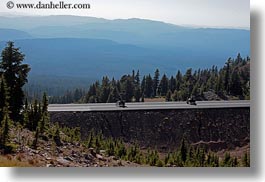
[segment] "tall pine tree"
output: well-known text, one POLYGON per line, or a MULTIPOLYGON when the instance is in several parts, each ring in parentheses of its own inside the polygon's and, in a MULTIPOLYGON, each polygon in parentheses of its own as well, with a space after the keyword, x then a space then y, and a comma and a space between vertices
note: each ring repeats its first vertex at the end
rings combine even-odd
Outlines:
POLYGON ((159 83, 159 78, 160 74, 158 69, 156 69, 153 80, 153 95, 154 97, 157 96, 158 89, 159 83))
POLYGON ((168 85, 169 82, 167 76, 164 74, 162 77, 161 81, 160 82, 161 96, 165 96, 167 94, 169 87, 169 83, 168 85))
POLYGON ((11 120, 16 121, 23 121, 23 118, 21 114, 21 111, 23 107, 24 95, 22 88, 27 81, 27 77, 30 70, 29 66, 27 64, 23 64, 24 59, 25 55, 20 52, 19 48, 15 48, 13 42, 8 42, 6 48, 2 51, 1 58, 2 59, 0 63, 0 75, 4 76, 5 80, 6 80, 6 84, 9 89, 9 92, 11 96, 8 100, 10 108, 9 108, 11 112, 10 115, 11 120))

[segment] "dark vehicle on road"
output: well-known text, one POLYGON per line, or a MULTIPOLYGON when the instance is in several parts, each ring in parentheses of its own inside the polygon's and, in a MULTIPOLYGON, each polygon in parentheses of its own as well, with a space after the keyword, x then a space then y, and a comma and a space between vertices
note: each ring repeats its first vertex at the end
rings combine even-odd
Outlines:
MULTIPOLYGON (((117 99, 118 101, 116 103, 116 107, 120 107, 124 108, 128 106, 125 105, 125 100, 123 99, 125 94, 125 92, 121 92, 120 94, 119 92, 119 98, 117 99)), ((118 87, 117 90, 119 90, 118 87)))
POLYGON ((194 97, 189 97, 191 98, 188 98, 186 102, 188 103, 186 104, 194 105, 198 105, 196 103, 196 99, 195 101, 194 97))
POLYGON ((118 107, 122 107, 125 108, 126 106, 125 105, 125 101, 124 100, 120 100, 116 102, 116 106, 118 107))

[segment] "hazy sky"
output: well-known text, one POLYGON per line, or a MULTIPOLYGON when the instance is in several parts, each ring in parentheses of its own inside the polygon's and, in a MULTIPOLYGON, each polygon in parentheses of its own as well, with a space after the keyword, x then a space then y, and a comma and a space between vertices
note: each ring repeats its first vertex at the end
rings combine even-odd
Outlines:
MULTIPOLYGON (((129 18, 142 18, 162 21, 179 25, 189 25, 203 27, 231 27, 250 28, 250 5, 249 0, 64 0, 65 3, 88 3, 91 5, 91 9, 87 10, 48 10, 10 9, 6 8, 6 3, 10 0, 1 0, 0 5, 0 12, 5 13, 36 15, 49 15, 62 14, 75 15, 99 17, 108 19, 129 18)), ((38 3, 40 0, 13 0, 16 3, 38 3)), ((48 3, 52 0, 41 0, 41 3, 48 3)), ((53 0, 54 3, 58 3, 61 0, 53 0)))

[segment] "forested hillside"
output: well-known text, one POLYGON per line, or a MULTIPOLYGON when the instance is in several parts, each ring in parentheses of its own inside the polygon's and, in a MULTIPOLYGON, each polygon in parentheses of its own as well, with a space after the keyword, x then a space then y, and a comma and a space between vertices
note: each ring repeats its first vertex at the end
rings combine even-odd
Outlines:
MULTIPOLYGON (((80 128, 71 128, 57 124, 51 123, 48 108, 49 101, 47 95, 44 93, 41 101, 36 100, 29 102, 23 90, 23 86, 28 82, 28 75, 31 69, 30 65, 24 63, 25 55, 21 52, 19 48, 15 47, 13 42, 8 42, 1 54, 0 65, 0 166, 23 166, 69 167, 110 166, 154 166, 161 167, 165 166, 172 167, 203 167, 201 166, 224 167, 246 167, 250 166, 250 159, 248 150, 242 155, 233 155, 226 151, 223 156, 201 148, 192 146, 183 138, 179 146, 177 146, 175 151, 166 151, 166 153, 160 153, 155 149, 144 149, 137 145, 137 141, 133 142, 127 143, 120 138, 104 137, 101 133, 90 132, 87 139, 81 139, 80 128)), ((155 70, 155 76, 147 75, 140 79, 140 71, 125 75, 119 80, 110 80, 106 75, 101 82, 96 82, 90 86, 89 91, 85 93, 78 89, 73 94, 72 100, 63 100, 71 96, 61 97, 58 98, 60 102, 73 102, 78 100, 84 102, 114 102, 117 98, 122 97, 127 101, 143 101, 145 97, 159 97, 166 96, 167 100, 175 99, 180 100, 191 94, 200 97, 203 90, 213 90, 219 95, 249 98, 249 70, 250 58, 242 58, 239 54, 236 59, 228 59, 226 64, 222 69, 218 70, 215 66, 211 69, 193 71, 189 68, 183 76, 179 70, 177 76, 169 78, 164 74, 160 80, 160 75, 159 70, 155 70), (174 91, 172 97, 168 94, 174 91), (179 97, 174 98, 175 94, 179 97)), ((77 121, 73 120, 71 122, 75 123, 77 121)))
POLYGON ((221 99, 225 100, 234 99, 250 99, 250 57, 242 58, 239 53, 236 58, 229 58, 221 69, 219 69, 215 66, 209 69, 199 69, 194 71, 190 68, 183 74, 179 70, 175 76, 169 76, 165 73, 161 74, 159 69, 155 70, 154 75, 149 74, 141 76, 139 70, 123 76, 119 80, 112 79, 107 76, 103 77, 101 82, 97 81, 89 86, 88 92, 84 95, 84 90, 80 89, 76 89, 72 92, 68 91, 64 96, 56 97, 52 97, 50 100, 51 103, 70 103, 74 102, 93 103, 98 103, 115 102, 121 98, 127 102, 137 102, 144 101, 145 98, 163 97, 167 101, 185 101, 188 97, 193 96, 198 100, 209 100, 207 93, 215 94, 215 99, 221 99))

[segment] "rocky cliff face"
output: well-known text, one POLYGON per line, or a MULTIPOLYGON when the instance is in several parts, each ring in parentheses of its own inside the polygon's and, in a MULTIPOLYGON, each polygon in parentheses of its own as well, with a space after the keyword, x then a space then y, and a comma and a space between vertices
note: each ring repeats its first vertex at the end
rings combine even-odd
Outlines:
POLYGON ((219 109, 189 109, 167 110, 133 111, 90 112, 51 112, 50 114, 52 123, 58 122, 60 125, 64 125, 70 127, 80 127, 82 137, 84 140, 91 130, 102 132, 104 136, 108 137, 121 138, 127 142, 133 142, 137 141, 142 147, 150 147, 162 150, 171 150, 177 148, 183 137, 193 145, 201 145, 212 150, 231 149, 249 144, 250 134, 250 108, 221 108, 219 109))

